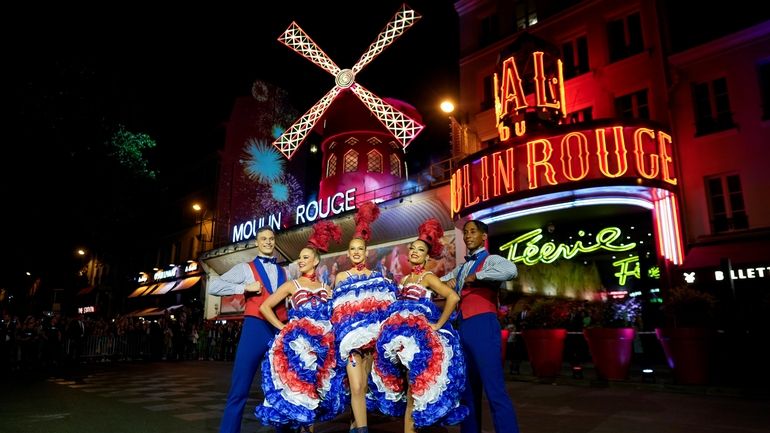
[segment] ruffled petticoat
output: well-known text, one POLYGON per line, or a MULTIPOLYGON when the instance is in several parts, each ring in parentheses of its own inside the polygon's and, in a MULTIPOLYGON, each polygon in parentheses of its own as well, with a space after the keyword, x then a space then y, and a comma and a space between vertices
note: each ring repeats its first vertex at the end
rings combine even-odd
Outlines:
POLYGON ((343 376, 338 371, 334 337, 330 320, 331 310, 329 303, 313 306, 309 303, 289 311, 289 322, 275 337, 267 354, 262 363, 262 387, 265 397, 263 403, 255 409, 255 415, 264 425, 300 427, 331 419, 343 412, 345 408, 342 387, 343 376))
POLYGON ((378 272, 372 272, 369 276, 363 275, 354 275, 349 277, 337 286, 334 290, 331 302, 333 311, 331 320, 334 330, 337 347, 338 358, 342 368, 347 363, 352 352, 364 353, 373 350, 375 341, 379 333, 379 329, 382 322, 387 316, 387 309, 396 299, 397 287, 389 280, 385 278, 378 272))
POLYGON ((404 415, 406 406, 407 379, 414 400, 413 417, 415 426, 419 428, 436 424, 453 425, 463 420, 468 414, 468 408, 459 403, 461 394, 465 386, 465 362, 458 334, 448 323, 437 332, 430 327, 430 323, 436 323, 441 313, 429 299, 416 300, 398 300, 388 309, 388 317, 383 323, 376 344, 373 367, 369 382, 370 396, 374 400, 367 402, 370 409, 376 409, 386 415, 399 417, 404 415))

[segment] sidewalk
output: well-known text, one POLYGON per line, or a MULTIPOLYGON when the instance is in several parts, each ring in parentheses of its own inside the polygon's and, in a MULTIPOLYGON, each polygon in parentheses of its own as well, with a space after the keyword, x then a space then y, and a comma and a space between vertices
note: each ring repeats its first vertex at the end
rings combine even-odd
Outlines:
POLYGON ((564 363, 560 376, 548 378, 539 378, 534 376, 529 361, 521 361, 518 374, 510 374, 506 365, 505 376, 506 381, 570 386, 579 387, 627 389, 655 392, 666 392, 697 395, 765 399, 770 399, 770 389, 767 385, 768 377, 757 378, 757 381, 744 386, 718 384, 696 385, 682 385, 676 384, 671 369, 666 365, 656 365, 650 366, 651 373, 643 374, 641 367, 632 364, 629 371, 629 377, 622 381, 610 381, 598 378, 593 364, 589 362, 580 363, 579 369, 574 369, 569 363, 564 363))

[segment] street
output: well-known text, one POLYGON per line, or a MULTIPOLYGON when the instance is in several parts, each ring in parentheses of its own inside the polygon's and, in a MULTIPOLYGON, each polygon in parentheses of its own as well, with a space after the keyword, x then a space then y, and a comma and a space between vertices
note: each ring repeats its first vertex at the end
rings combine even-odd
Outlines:
MULTIPOLYGON (((81 377, 63 379, 25 378, 19 375, 4 377, 0 402, 0 431, 11 433, 124 433, 212 433, 217 431, 228 388, 232 363, 209 361, 94 364, 82 367, 81 377)), ((507 387, 518 412, 521 431, 527 433, 615 433, 656 432, 749 433, 770 432, 770 402, 767 398, 714 395, 658 386, 635 386, 632 382, 597 386, 588 380, 545 382, 524 376, 515 381, 508 375, 507 387)), ((274 431, 254 421, 251 412, 260 399, 259 383, 255 381, 243 421, 242 431, 246 433, 274 431)), ((371 432, 402 432, 402 420, 370 415, 371 432)), ((349 414, 343 414, 332 422, 316 425, 315 433, 347 432, 349 414)), ((484 407, 484 433, 493 433, 488 407, 484 407)), ((459 433, 459 427, 437 428, 429 430, 459 433)))

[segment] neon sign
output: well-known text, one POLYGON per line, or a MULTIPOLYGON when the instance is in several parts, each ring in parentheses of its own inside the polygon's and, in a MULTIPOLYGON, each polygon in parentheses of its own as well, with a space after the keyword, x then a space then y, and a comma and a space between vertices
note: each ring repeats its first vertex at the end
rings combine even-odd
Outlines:
MULTIPOLYGON (((731 269, 730 272, 729 278, 733 280, 740 279, 753 279, 770 277, 770 265, 765 267, 757 267, 745 268, 731 269)), ((726 279, 725 273, 722 271, 715 271, 714 273, 716 281, 722 281, 726 279)))
MULTIPOLYGON (((500 251, 508 250, 507 259, 515 263, 521 262, 530 266, 540 263, 552 263, 558 259, 571 259, 578 254, 595 252, 601 250, 616 252, 628 251, 636 247, 636 243, 620 244, 614 243, 621 237, 622 231, 617 227, 608 227, 599 231, 594 238, 591 245, 585 245, 583 240, 579 239, 572 244, 548 242, 538 245, 543 238, 542 229, 535 229, 520 236, 501 246, 500 251), (522 244, 523 248, 519 249, 522 244)), ((587 233, 581 229, 578 233, 579 237, 584 237, 587 233)))
MULTIPOLYGON (((344 192, 339 192, 324 199, 316 200, 297 206, 294 213, 294 225, 310 222, 320 219, 322 219, 355 209, 355 196, 356 188, 351 188, 344 192)), ((266 225, 270 227, 275 231, 279 231, 282 227, 281 225, 282 217, 281 212, 266 217, 255 218, 233 226, 232 242, 237 242, 255 237, 258 229, 266 225)))
POLYGON ((614 184, 625 185, 648 181, 672 187, 678 185, 673 158, 672 136, 662 131, 640 126, 610 126, 576 131, 501 147, 492 147, 480 152, 481 156, 462 165, 451 174, 451 210, 453 214, 462 212, 469 208, 494 200, 513 200, 515 195, 544 188, 559 189, 573 188, 582 183, 594 183, 599 180, 614 184))
MULTIPOLYGON (((525 134, 527 127, 525 117, 525 113, 530 106, 527 100, 522 83, 522 78, 517 68, 515 58, 512 56, 503 61, 501 76, 494 74, 493 79, 495 98, 495 106, 498 134, 503 143, 512 137, 510 125, 513 125, 513 135, 518 137, 525 134)), ((532 79, 534 86, 534 99, 533 110, 537 111, 540 119, 544 112, 551 112, 553 118, 552 123, 557 123, 567 115, 563 73, 563 65, 560 59, 551 62, 554 66, 547 72, 544 60, 545 53, 541 51, 534 51, 532 55, 533 74, 532 79)))
POLYGON ((638 279, 640 278, 640 269, 639 256, 630 256, 630 257, 616 261, 612 263, 613 266, 619 268, 618 272, 614 273, 614 276, 618 277, 619 285, 623 287, 626 283, 628 277, 632 276, 638 279))

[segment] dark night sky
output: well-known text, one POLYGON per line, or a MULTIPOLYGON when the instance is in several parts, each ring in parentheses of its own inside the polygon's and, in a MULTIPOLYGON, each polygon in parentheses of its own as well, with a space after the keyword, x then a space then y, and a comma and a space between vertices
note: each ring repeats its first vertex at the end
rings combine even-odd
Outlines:
MULTIPOLYGON (((228 118, 235 97, 249 94, 254 79, 270 81, 288 91, 299 112, 304 112, 333 86, 333 77, 275 40, 294 19, 342 69, 354 64, 402 3, 397 1, 359 2, 293 2, 287 6, 272 4, 269 12, 263 2, 190 8, 187 3, 167 12, 135 4, 110 4, 107 9, 20 10, 9 12, 4 63, 11 78, 5 81, 4 101, 10 113, 2 174, 3 226, 9 235, 3 244, 3 264, 9 277, 28 271, 55 278, 79 246, 128 251, 147 241, 162 214, 183 222, 190 197, 213 181, 215 175, 207 166, 224 140, 223 122, 228 118), (130 131, 148 133, 159 145, 146 155, 160 175, 154 183, 134 179, 103 161, 103 143, 120 123, 130 131)), ((424 17, 361 72, 356 80, 379 96, 397 97, 415 105, 429 124, 419 141, 447 135, 446 117, 437 111, 440 99, 457 94, 457 50, 456 15, 451 1, 416 0, 408 3, 424 17)), ((411 156, 417 165, 430 157, 416 140, 410 147, 411 156)))

